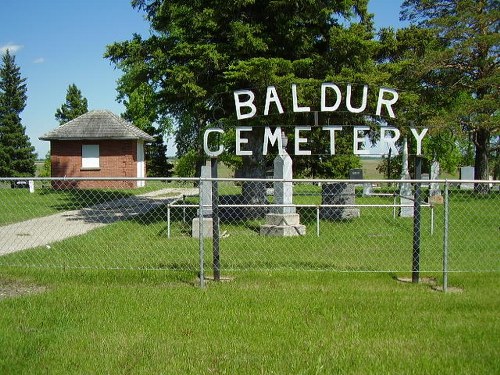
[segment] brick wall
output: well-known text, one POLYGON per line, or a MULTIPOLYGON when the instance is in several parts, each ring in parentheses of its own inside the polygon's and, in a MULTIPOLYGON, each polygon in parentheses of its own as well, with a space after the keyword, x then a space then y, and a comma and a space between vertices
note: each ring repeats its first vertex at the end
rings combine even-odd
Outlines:
MULTIPOLYGON (((135 140, 112 140, 90 141, 77 141, 51 141, 51 157, 52 177, 136 177, 137 173, 137 146, 135 140), (82 144, 99 144, 99 168, 93 169, 88 169, 82 168, 82 144)), ((79 181, 71 183, 72 187, 87 188, 100 188, 104 187, 119 188, 132 188, 136 186, 136 181, 79 181)), ((71 187, 66 184, 58 184, 58 188, 71 187)))

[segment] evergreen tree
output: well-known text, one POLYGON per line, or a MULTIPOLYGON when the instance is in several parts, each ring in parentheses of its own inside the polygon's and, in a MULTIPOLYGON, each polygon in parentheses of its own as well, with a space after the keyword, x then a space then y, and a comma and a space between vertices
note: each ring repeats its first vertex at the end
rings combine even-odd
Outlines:
MULTIPOLYGON (((475 145, 475 179, 487 180, 489 175, 488 164, 495 148, 493 141, 500 135, 499 110, 498 112, 500 76, 498 66, 498 55, 500 43, 499 23, 500 9, 498 0, 404 0, 402 16, 422 28, 431 31, 445 48, 427 50, 414 72, 421 80, 421 85, 435 92, 443 92, 450 103, 435 115, 437 121, 445 120, 458 124, 453 131, 466 131, 475 145)), ((479 184, 474 188, 478 191, 487 191, 487 184, 479 184)))
POLYGON ((61 125, 87 112, 88 112, 88 102, 86 98, 82 96, 82 94, 75 84, 70 84, 67 90, 66 98, 66 102, 62 106, 56 110, 55 117, 57 121, 58 119, 60 125, 61 125))
MULTIPOLYGON (((56 120, 62 125, 79 116, 88 112, 88 102, 81 92, 75 84, 70 84, 67 89, 66 100, 56 111, 55 116, 56 120)), ((51 177, 51 154, 49 150, 45 157, 44 164, 40 172, 40 177, 51 177)))
MULTIPOLYGON (((291 83, 309 86, 302 94, 301 101, 319 103, 315 96, 322 82, 330 80, 378 85, 385 77, 377 73, 377 67, 372 58, 377 44, 374 40, 372 18, 367 12, 367 0, 289 1, 250 0, 242 1, 208 0, 201 2, 182 0, 169 1, 151 0, 136 0, 131 4, 146 12, 154 33, 148 40, 136 35, 130 40, 108 46, 106 56, 125 72, 119 82, 118 91, 128 97, 141 83, 151 86, 159 117, 172 117, 175 121, 178 156, 194 157, 197 171, 205 159, 202 144, 203 132, 207 127, 225 127, 227 139, 231 137, 235 124, 232 91, 241 88, 253 88, 259 100, 265 96, 265 87, 272 85, 289 92, 291 83)), ((240 162, 243 177, 263 177, 268 158, 262 155, 262 126, 313 124, 312 114, 308 118, 290 113, 278 117, 272 112, 267 118, 260 116, 245 122, 249 126, 255 126, 246 147, 253 152, 253 156, 244 156, 240 162)), ((325 165, 321 168, 311 161, 319 160, 315 154, 306 167, 320 175, 332 175, 329 171, 345 170, 333 166, 339 158, 324 158, 325 165)), ((320 123, 364 124, 366 117, 359 115, 348 118, 322 118, 320 123)), ((350 152, 348 165, 356 165, 357 160, 350 152)), ((290 102, 290 94, 282 100, 290 102)), ((283 127, 290 134, 290 128, 283 127)))
POLYGON ((146 169, 149 177, 171 177, 173 165, 169 163, 166 155, 167 149, 164 140, 164 134, 166 134, 170 125, 170 119, 166 118, 162 122, 156 111, 156 106, 153 99, 154 95, 151 89, 148 85, 143 84, 138 87, 132 92, 128 94, 128 98, 118 97, 125 104, 126 110, 122 117, 131 122, 142 130, 155 138, 154 143, 145 145, 146 169))
POLYGON ((0 66, 0 176, 4 177, 27 176, 33 176, 35 173, 35 163, 36 155, 28 137, 25 133, 25 127, 22 125, 20 115, 26 105, 27 93, 26 78, 21 78, 20 69, 15 62, 15 56, 10 55, 8 49, 2 57, 2 63, 0 66))

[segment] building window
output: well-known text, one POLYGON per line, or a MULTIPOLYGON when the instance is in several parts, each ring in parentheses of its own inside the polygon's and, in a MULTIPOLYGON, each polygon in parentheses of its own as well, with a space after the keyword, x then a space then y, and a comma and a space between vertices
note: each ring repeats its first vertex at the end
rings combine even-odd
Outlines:
POLYGON ((99 162, 99 145, 92 145, 88 144, 90 145, 82 145, 82 168, 87 169, 97 169, 100 167, 99 162))

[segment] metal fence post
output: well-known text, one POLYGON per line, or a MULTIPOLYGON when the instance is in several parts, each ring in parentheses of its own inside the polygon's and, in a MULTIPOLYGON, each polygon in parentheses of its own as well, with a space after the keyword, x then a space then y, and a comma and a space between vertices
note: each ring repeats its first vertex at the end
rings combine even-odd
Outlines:
POLYGON ((171 236, 171 212, 170 203, 168 203, 167 206, 167 238, 170 238, 171 236))
POLYGON ((219 201, 218 195, 217 168, 217 158, 213 157, 215 158, 211 158, 211 167, 212 187, 212 207, 213 229, 213 265, 214 281, 220 281, 220 257, 219 246, 220 242, 219 233, 219 207, 218 209, 219 201))
POLYGON ((320 206, 316 206, 316 231, 317 237, 320 237, 320 206))
POLYGON ((444 224, 443 247, 443 291, 446 292, 448 287, 448 246, 449 224, 449 185, 447 181, 445 182, 444 201, 444 224))
POLYGON ((199 273, 200 283, 200 287, 203 288, 205 287, 204 264, 204 239, 203 232, 204 234, 203 221, 203 206, 201 190, 201 176, 198 184, 199 196, 199 212, 198 216, 199 220, 199 258, 200 268, 199 273))
MULTIPOLYGON (((420 244, 421 230, 420 232, 421 224, 421 182, 416 182, 414 206, 414 216, 413 239, 412 276, 412 283, 419 283, 420 259, 420 244)), ((415 169, 416 179, 419 180, 421 179, 421 170, 422 160, 420 156, 416 156, 415 165, 415 169)))

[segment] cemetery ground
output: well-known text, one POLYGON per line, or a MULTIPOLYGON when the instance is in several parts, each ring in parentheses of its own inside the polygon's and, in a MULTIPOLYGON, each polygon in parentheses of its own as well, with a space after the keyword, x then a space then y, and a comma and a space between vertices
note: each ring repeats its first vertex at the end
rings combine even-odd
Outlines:
POLYGON ((447 294, 433 290, 429 284, 411 284, 397 282, 394 274, 281 271, 267 272, 234 272, 232 281, 208 284, 206 289, 197 288, 195 275, 189 272, 155 271, 128 271, 0 269, 0 374, 70 373, 147 374, 155 373, 172 374, 373 374, 390 373, 413 374, 494 374, 500 367, 500 335, 499 320, 500 302, 498 273, 452 274, 449 281, 461 291, 447 294))
MULTIPOLYGON (((500 370, 500 293, 498 272, 456 272, 449 275, 450 293, 437 291, 442 284, 442 274, 423 272, 421 284, 401 283, 397 278, 409 278, 411 274, 402 272, 334 272, 306 254, 300 259, 288 252, 291 240, 304 249, 322 249, 315 235, 291 239, 279 239, 272 242, 275 253, 267 252, 263 258, 262 244, 247 225, 235 224, 230 232, 241 230, 242 236, 233 235, 223 240, 222 254, 224 283, 207 282, 206 289, 199 288, 198 274, 172 246, 168 264, 162 262, 161 253, 145 250, 142 234, 146 227, 152 233, 164 233, 165 222, 130 220, 111 224, 82 236, 61 241, 52 251, 29 250, 8 255, 11 260, 24 259, 49 266, 40 268, 0 266, 0 374, 73 373, 258 374, 311 373, 318 374, 370 374, 391 373, 414 374, 492 374, 500 370), (87 260, 87 253, 68 258, 66 253, 84 244, 99 244, 93 251, 93 262, 112 259, 129 270, 55 268, 50 266, 87 260), (271 268, 296 264, 319 265, 316 271, 271 268), (110 248, 100 249, 107 240, 110 248), (111 241, 119 242, 120 246, 112 246, 111 241)), ((322 227, 325 232, 343 224, 342 246, 346 248, 336 266, 347 264, 354 270, 380 270, 382 265, 352 254, 367 252, 354 235, 371 224, 379 232, 411 233, 411 220, 404 221, 378 220, 363 212, 361 219, 348 224, 331 223, 322 227)), ((471 199, 468 193, 454 192, 451 221, 456 223, 461 215, 489 214, 488 222, 498 223, 499 211, 491 209, 500 197, 471 199)), ((469 220, 471 239, 453 243, 453 251, 467 252, 479 237, 485 245, 473 257, 480 262, 498 253, 498 231, 486 230, 481 220, 469 220)), ((23 212, 23 206, 17 207, 16 220, 49 214, 42 203, 50 194, 33 194, 33 210, 23 212)), ((61 203, 51 208, 57 210, 81 208, 91 196, 72 196, 70 192, 57 192, 61 203)), ((152 250, 164 249, 166 237, 158 236, 149 243, 152 250)), ((181 234, 179 227, 171 241, 198 241, 181 234)), ((408 253, 396 262, 409 263, 411 249, 404 237, 408 253)), ((305 220, 308 233, 314 233, 314 222, 305 220)), ((210 246, 207 240, 206 264, 210 267, 210 246)), ((441 236, 442 224, 438 219, 436 230, 441 236)), ((10 194, 28 194, 12 188, 10 194)), ((115 198, 114 192, 105 192, 107 198, 115 198)), ((302 196, 299 203, 306 203, 310 198, 302 196)), ((443 216, 439 207, 435 217, 443 216)), ((451 231, 464 230, 459 225, 451 231)), ((489 266, 498 270, 498 263, 489 266)))

